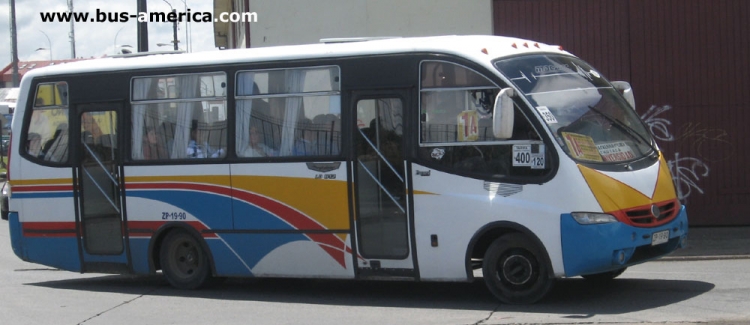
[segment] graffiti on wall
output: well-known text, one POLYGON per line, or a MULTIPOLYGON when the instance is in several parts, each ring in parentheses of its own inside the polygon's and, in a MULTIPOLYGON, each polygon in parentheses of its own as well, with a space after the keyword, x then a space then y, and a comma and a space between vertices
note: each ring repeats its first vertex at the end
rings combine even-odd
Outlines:
POLYGON ((679 152, 675 152, 673 157, 667 159, 668 163, 676 188, 679 199, 683 200, 695 192, 703 194, 703 190, 699 185, 700 180, 709 176, 710 168, 706 162, 716 162, 729 159, 734 155, 735 151, 734 145, 727 139, 728 135, 725 129, 707 128, 698 123, 687 123, 679 127, 677 133, 673 133, 669 130, 673 123, 660 115, 672 109, 670 105, 658 106, 652 105, 641 117, 650 129, 653 136, 658 140, 668 142, 680 142, 697 156, 681 156, 679 152))

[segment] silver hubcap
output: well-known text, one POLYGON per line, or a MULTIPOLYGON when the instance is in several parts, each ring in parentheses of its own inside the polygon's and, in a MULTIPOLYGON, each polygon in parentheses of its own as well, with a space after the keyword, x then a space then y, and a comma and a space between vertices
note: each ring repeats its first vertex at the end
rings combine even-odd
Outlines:
POLYGON ((525 284, 531 280, 533 267, 530 261, 524 255, 511 255, 504 260, 502 267, 502 275, 505 280, 514 285, 521 285, 525 284))

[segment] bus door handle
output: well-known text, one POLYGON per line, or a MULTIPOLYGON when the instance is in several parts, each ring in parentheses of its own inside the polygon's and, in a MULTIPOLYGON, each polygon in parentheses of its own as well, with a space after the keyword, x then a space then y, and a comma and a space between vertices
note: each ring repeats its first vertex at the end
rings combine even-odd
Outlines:
POLYGON ((306 163, 308 169, 312 170, 317 172, 324 173, 339 169, 341 165, 341 162, 313 162, 311 163, 306 163))

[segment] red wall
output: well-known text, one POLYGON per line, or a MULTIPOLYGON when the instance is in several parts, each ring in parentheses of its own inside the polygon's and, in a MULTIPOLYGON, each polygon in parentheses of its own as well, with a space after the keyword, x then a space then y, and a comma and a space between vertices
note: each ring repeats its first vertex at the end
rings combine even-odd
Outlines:
POLYGON ((750 1, 744 0, 493 0, 494 34, 526 38, 560 46, 594 65, 610 79, 630 81, 634 89, 638 113, 646 119, 671 165, 672 171, 688 210, 691 225, 750 225, 750 79, 750 1))

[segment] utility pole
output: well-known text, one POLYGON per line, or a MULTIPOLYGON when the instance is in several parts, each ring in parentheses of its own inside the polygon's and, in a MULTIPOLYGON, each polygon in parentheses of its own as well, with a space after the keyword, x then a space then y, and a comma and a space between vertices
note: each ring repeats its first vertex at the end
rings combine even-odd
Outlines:
MULTIPOLYGON (((176 20, 173 23, 173 35, 174 51, 178 51, 179 49, 178 44, 179 40, 178 39, 177 29, 178 24, 176 20)), ((172 9, 172 13, 174 13, 176 18, 176 9, 172 9)))
POLYGON ((10 0, 10 15, 11 13, 10 22, 11 44, 12 70, 12 79, 13 87, 19 87, 20 81, 18 67, 17 39, 15 8, 15 0, 10 0))
MULTIPOLYGON (((177 20, 175 19, 173 22, 173 41, 172 41, 174 45, 173 47, 174 51, 178 51, 179 49, 178 45, 179 39, 178 41, 177 26, 177 20)), ((173 8, 171 4, 167 0, 163 0, 164 2, 168 4, 171 10, 171 12, 175 18, 177 17, 176 9, 173 8)))
MULTIPOLYGON (((137 52, 148 52, 148 27, 147 22, 137 22, 137 52)), ((147 13, 147 0, 137 0, 137 10, 139 15, 147 13)))
MULTIPOLYGON (((190 45, 190 39, 189 35, 190 23, 189 18, 185 23, 185 51, 189 53, 191 52, 190 45)), ((186 16, 188 13, 188 6, 186 1, 184 0, 180 0, 183 2, 185 10, 186 16)))
MULTIPOLYGON (((74 59, 76 58, 75 47, 75 38, 74 25, 74 21, 72 18, 70 21, 70 34, 69 34, 71 45, 71 58, 74 59)), ((68 8, 72 16, 73 12, 73 0, 68 0, 68 8)))

